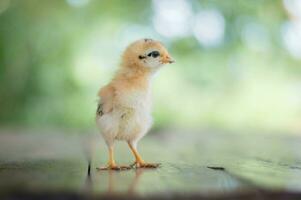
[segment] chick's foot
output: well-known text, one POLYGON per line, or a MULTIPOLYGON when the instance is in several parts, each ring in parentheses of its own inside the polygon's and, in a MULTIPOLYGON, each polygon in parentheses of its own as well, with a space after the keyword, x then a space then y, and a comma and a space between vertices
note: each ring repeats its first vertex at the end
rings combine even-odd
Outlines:
POLYGON ((97 170, 116 170, 114 171, 128 170, 132 168, 130 166, 120 165, 121 166, 115 165, 109 165, 106 167, 98 167, 97 170))
POLYGON ((151 163, 139 162, 135 162, 129 166, 133 167, 131 168, 157 168, 162 164, 160 163, 151 163))

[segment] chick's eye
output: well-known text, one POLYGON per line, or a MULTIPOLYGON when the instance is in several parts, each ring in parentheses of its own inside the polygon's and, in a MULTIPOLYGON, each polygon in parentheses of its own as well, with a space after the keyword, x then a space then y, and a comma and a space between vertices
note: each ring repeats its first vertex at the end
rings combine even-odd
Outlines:
POLYGON ((151 52, 150 52, 147 56, 155 58, 161 55, 160 54, 158 51, 153 51, 151 52))

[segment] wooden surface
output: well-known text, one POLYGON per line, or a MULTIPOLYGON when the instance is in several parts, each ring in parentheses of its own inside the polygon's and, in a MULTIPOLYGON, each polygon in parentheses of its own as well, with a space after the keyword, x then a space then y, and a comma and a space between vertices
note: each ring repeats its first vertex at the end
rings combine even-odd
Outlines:
MULTIPOLYGON (((32 195, 42 198, 74 197, 74 195, 79 199, 98 196, 120 198, 153 198, 157 199, 168 198, 180 198, 227 199, 239 198, 244 199, 301 199, 301 153, 300 149, 301 137, 295 136, 285 136, 273 135, 265 136, 258 134, 230 134, 207 131, 200 132, 170 131, 162 131, 158 133, 151 133, 140 142, 139 148, 143 157, 146 161, 162 163, 162 167, 155 169, 142 169, 116 172, 112 171, 97 171, 96 167, 105 165, 107 158, 106 146, 98 135, 90 134, 68 134, 53 132, 39 134, 32 132, 1 130, 0 135, 0 196, 15 199, 22 197, 32 197, 32 195), (89 162, 91 166, 89 172, 89 162)), ((116 145, 116 162, 122 164, 129 164, 133 162, 133 157, 125 143, 119 141, 116 145)))

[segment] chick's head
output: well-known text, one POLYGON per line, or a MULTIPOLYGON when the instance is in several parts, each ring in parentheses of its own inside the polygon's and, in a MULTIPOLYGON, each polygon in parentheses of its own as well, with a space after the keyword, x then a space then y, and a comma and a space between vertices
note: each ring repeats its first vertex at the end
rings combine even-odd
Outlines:
POLYGON ((125 51, 123 55, 123 65, 129 67, 139 67, 146 68, 155 69, 163 65, 163 64, 172 63, 174 62, 167 50, 159 41, 157 41, 150 39, 143 39, 136 41, 129 45, 125 51))

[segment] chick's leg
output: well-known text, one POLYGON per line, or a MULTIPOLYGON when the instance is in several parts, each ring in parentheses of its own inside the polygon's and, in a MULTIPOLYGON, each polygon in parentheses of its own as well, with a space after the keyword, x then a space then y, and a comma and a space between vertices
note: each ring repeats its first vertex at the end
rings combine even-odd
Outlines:
POLYGON ((128 166, 120 166, 116 165, 114 158, 114 150, 112 145, 111 145, 108 147, 109 151, 109 159, 108 163, 106 167, 100 167, 96 169, 101 170, 123 170, 130 169, 130 167, 128 166))
POLYGON ((130 166, 134 167, 135 166, 137 168, 156 168, 160 166, 160 163, 146 163, 141 157, 137 150, 136 143, 134 143, 128 142, 128 144, 131 150, 135 157, 136 161, 130 166))

